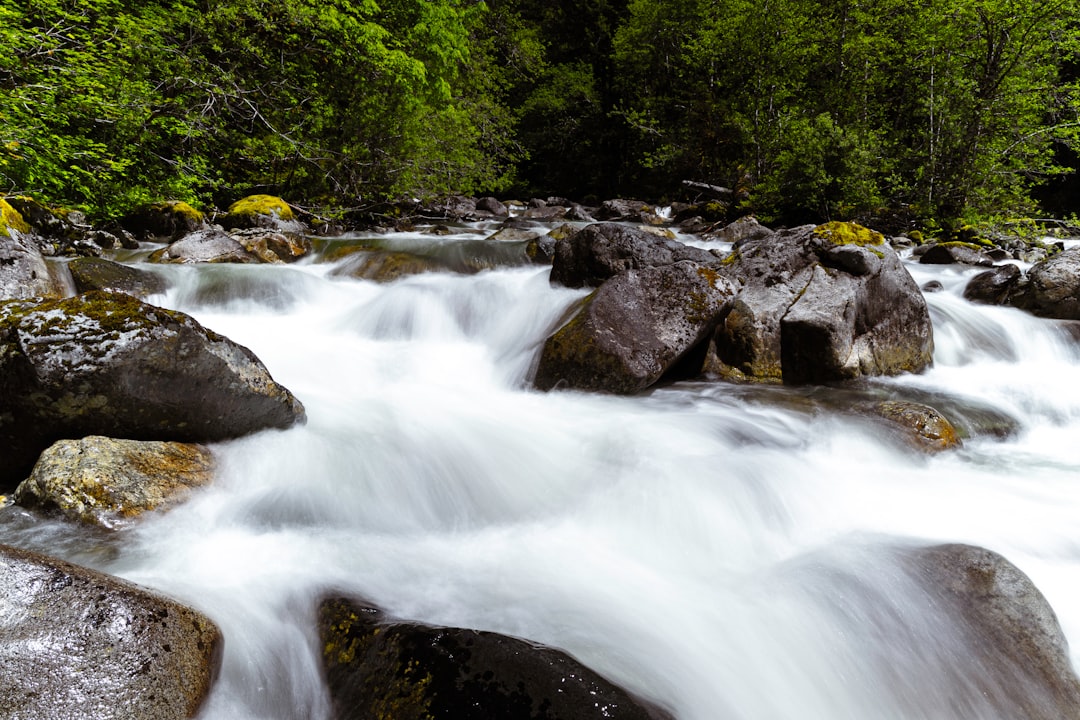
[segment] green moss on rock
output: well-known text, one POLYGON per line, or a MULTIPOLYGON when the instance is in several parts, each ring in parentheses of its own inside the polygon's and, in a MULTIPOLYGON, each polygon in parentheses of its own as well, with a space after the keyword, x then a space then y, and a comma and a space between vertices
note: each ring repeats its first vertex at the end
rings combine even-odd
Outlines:
POLYGON ((275 216, 283 220, 294 220, 294 214, 290 206, 280 197, 262 194, 245 197, 229 206, 228 211, 230 215, 244 216, 261 215, 275 216))
POLYGON ((32 231, 29 226, 18 211, 13 208, 6 200, 0 198, 0 236, 11 237, 11 229, 23 233, 28 233, 32 231))
POLYGON ((862 246, 883 244, 885 240, 882 234, 864 227, 854 222, 844 222, 834 221, 815 227, 814 233, 836 245, 855 245, 862 246))

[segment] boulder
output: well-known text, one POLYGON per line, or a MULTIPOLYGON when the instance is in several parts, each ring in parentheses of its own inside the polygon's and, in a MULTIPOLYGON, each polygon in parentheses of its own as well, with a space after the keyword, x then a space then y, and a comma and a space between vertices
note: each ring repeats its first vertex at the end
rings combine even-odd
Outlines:
POLYGON ((995 263, 981 246, 963 242, 945 242, 930 246, 920 254, 919 264, 961 264, 981 266, 991 266, 995 263))
POLYGON ((554 222, 565 218, 568 212, 568 208, 560 205, 546 205, 539 207, 531 207, 525 210, 522 217, 540 222, 554 222))
POLYGON ((44 717, 65 720, 178 720, 195 717, 220 668, 223 639, 213 622, 197 611, 123 580, 29 551, 0 545, 0 682, 0 707, 6 720, 37 720, 44 717))
POLYGON ((651 206, 640 200, 621 199, 605 200, 594 214, 597 219, 603 221, 621 221, 642 222, 644 218, 653 216, 651 206))
POLYGON ((572 288, 597 287, 607 279, 627 270, 669 265, 679 261, 688 260, 703 264, 715 263, 718 259, 707 251, 638 229, 614 223, 598 223, 584 228, 570 237, 560 240, 556 244, 550 281, 572 288))
POLYGON ((157 250, 149 256, 149 262, 179 264, 202 263, 233 263, 250 264, 264 262, 264 259, 246 249, 241 243, 225 232, 215 227, 188 234, 164 248, 157 250))
POLYGON ((686 374, 696 375, 700 370, 705 355, 696 353, 708 338, 725 310, 734 291, 731 284, 710 268, 690 261, 682 261, 673 264, 627 271, 609 280, 585 300, 571 320, 546 340, 542 349, 534 380, 536 388, 548 390, 558 387, 628 394, 646 389, 677 368, 686 368, 686 374))
POLYGON ((709 370, 730 379, 782 382, 790 384, 821 383, 871 375, 887 375, 920 371, 932 363, 932 328, 925 300, 902 262, 880 234, 852 223, 830 223, 816 227, 804 226, 761 237, 751 237, 739 242, 723 265, 723 271, 740 289, 715 336, 715 356, 709 360, 709 370))
POLYGON ((1013 305, 1041 317, 1068 320, 1080 320, 1080 247, 1073 247, 1035 265, 1028 271, 1027 282, 1017 289, 1012 299, 1013 305))
POLYGON ((523 242, 527 243, 537 239, 544 233, 538 228, 502 227, 487 238, 490 242, 523 242))
POLYGON ((108 290, 126 293, 141 298, 163 293, 168 289, 168 282, 162 275, 100 258, 76 258, 67 264, 77 293, 83 293, 95 290, 108 290))
POLYGON ((886 422, 892 428, 898 432, 902 440, 908 445, 923 452, 934 453, 961 447, 963 443, 956 429, 949 420, 933 407, 919 403, 904 401, 889 400, 876 403, 868 408, 869 412, 886 422))
POLYGON ((295 233, 285 233, 263 228, 250 228, 231 231, 230 236, 239 243, 250 253, 258 257, 264 263, 290 263, 308 255, 312 252, 313 246, 311 240, 306 236, 295 233))
POLYGON ((370 250, 358 250, 348 254, 330 275, 339 277, 344 276, 379 282, 390 282, 403 277, 429 272, 452 272, 451 268, 445 263, 430 257, 402 251, 370 250))
POLYGON ((479 198, 476 202, 474 209, 490 213, 496 217, 506 217, 510 214, 507 206, 497 199, 491 196, 479 198))
POLYGON ((304 234, 307 230, 306 225, 297 219, 291 206, 279 197, 262 194, 245 197, 231 204, 226 214, 219 219, 220 225, 227 230, 232 229, 263 228, 285 233, 304 234))
POLYGON ((37 461, 29 478, 19 485, 12 498, 16 504, 87 524, 112 529, 122 527, 147 511, 165 510, 181 502, 196 488, 209 484, 213 478, 214 460, 210 450, 200 445, 171 442, 114 439, 100 436, 91 436, 76 440, 61 440, 48 447, 37 461))
POLYGON ((906 558, 906 568, 929 596, 928 606, 938 608, 954 619, 956 628, 967 639, 967 652, 957 654, 957 660, 979 669, 970 677, 982 686, 975 690, 1001 711, 999 717, 1022 718, 1026 720, 1063 720, 1080 718, 1080 683, 1071 667, 1066 640, 1053 610, 1038 589, 1024 573, 1002 556, 987 549, 961 544, 949 544, 910 550, 906 558))
POLYGON ((709 237, 714 240, 725 242, 736 243, 749 240, 759 240, 771 236, 773 231, 762 225, 754 216, 743 216, 713 233, 709 237))
POLYGON ((41 302, 0 301, 0 492, 26 478, 38 455, 57 439, 98 435, 135 439, 192 442, 220 441, 269 428, 287 428, 305 418, 303 406, 287 389, 277 384, 253 352, 205 328, 183 313, 161 309, 120 293, 97 291, 62 300, 41 302))
POLYGON ((323 662, 335 720, 386 718, 397 720, 445 719, 468 720, 528 720, 544 718, 567 720, 618 719, 635 720, 670 718, 661 708, 636 698, 559 650, 500 634, 459 628, 437 627, 388 619, 377 607, 344 598, 328 598, 320 603, 318 614, 320 644, 323 649, 323 662))
POLYGON ((207 229, 208 227, 204 214, 185 202, 179 201, 168 201, 143 205, 120 220, 120 226, 139 240, 169 241, 176 240, 189 233, 207 229))
POLYGON ((19 213, 4 200, 0 198, 0 300, 40 297, 45 298, 57 298, 63 296, 63 289, 54 279, 38 246, 32 238, 30 229, 19 213))
POLYGON ((972 278, 965 287, 962 297, 973 302, 994 305, 1004 304, 1008 299, 1011 292, 1018 284, 1022 277, 1022 273, 1019 267, 1013 264, 1004 264, 981 273, 972 278))

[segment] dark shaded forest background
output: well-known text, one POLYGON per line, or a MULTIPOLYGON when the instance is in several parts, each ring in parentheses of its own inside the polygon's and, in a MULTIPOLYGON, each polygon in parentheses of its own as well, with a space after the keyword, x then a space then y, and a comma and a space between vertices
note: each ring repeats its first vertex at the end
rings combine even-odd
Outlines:
POLYGON ((409 197, 432 198, 458 193, 598 199, 622 197, 678 199, 684 179, 731 188, 739 210, 777 223, 845 219, 900 229, 1033 214, 1071 215, 1080 209, 1075 180, 1080 124, 1078 0, 602 0, 586 2, 520 0, 460 1, 159 0, 2 0, 0 7, 0 193, 20 193, 108 218, 149 200, 174 199, 219 207, 252 192, 276 193, 307 207, 352 207, 409 197))

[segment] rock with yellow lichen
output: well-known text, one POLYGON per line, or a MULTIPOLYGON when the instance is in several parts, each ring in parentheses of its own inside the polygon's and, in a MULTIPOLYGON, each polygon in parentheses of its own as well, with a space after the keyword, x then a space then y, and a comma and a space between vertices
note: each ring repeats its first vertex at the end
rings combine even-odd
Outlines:
POLYGON ((189 233, 206 229, 208 225, 204 214, 186 202, 180 201, 162 201, 141 206, 120 220, 120 225, 139 240, 166 241, 176 240, 189 233))
POLYGON ((40 297, 53 298, 59 297, 64 293, 61 284, 54 279, 43 255, 32 237, 30 228, 19 212, 3 199, 0 199, 0 300, 40 297))
POLYGON ((291 206, 280 197, 263 194, 246 196, 230 205, 226 214, 219 218, 219 222, 224 229, 266 228, 285 233, 304 233, 307 229, 303 222, 298 220, 291 206))
POLYGON ((319 605, 318 621, 323 663, 335 720, 431 720, 442 718, 464 720, 531 720, 535 718, 559 718, 563 720, 668 720, 671 716, 660 707, 636 697, 592 671, 564 652, 496 633, 449 627, 435 627, 388 618, 375 606, 345 598, 328 598, 319 605))
POLYGON ((30 477, 18 486, 12 498, 16 504, 86 524, 115 529, 128 525, 145 512, 167 510, 189 496, 192 491, 212 482, 215 461, 209 449, 200 445, 174 442, 125 440, 98 436, 90 436, 76 440, 59 440, 44 451, 36 463, 30 477))

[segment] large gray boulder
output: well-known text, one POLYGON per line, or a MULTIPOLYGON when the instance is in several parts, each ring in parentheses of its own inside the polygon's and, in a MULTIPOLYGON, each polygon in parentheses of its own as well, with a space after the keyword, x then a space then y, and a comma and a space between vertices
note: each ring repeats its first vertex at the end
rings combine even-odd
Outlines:
POLYGON ((662 709, 630 695, 563 652, 509 636, 460 628, 438 627, 393 620, 372 605, 343 598, 329 598, 320 603, 318 620, 323 659, 335 720, 386 718, 397 720, 534 720, 542 718, 565 720, 658 720, 671 717, 662 709))
POLYGON ((63 300, 42 302, 10 301, 0 303, 0 491, 25 479, 39 454, 57 439, 101 435, 134 439, 209 442, 233 438, 267 428, 286 428, 305 418, 302 404, 285 388, 277 384, 253 352, 205 328, 184 313, 161 309, 120 293, 94 292, 63 300))
POLYGON ((831 382, 869 375, 887 375, 920 371, 932 363, 932 326, 923 296, 895 252, 879 234, 852 223, 830 223, 819 227, 804 226, 739 242, 721 268, 740 290, 715 337, 715 355, 708 366, 713 372, 732 379, 780 382, 791 384, 831 382))
POLYGON ((954 620, 956 629, 966 641, 967 652, 957 657, 957 661, 980 670, 972 675, 982 696, 1001 711, 999 717, 1029 720, 1075 720, 1080 717, 1080 683, 1070 663, 1067 643, 1053 610, 1039 590, 1025 574, 1001 555, 983 548, 959 544, 950 544, 911 550, 906 559, 908 570, 923 587, 930 598, 929 606, 943 611, 954 620))
POLYGON ((1012 304, 1041 317, 1071 320, 1080 320, 1080 247, 1073 247, 1035 265, 1029 270, 1026 283, 1017 289, 1012 298, 1012 304))
POLYGON ((115 262, 102 258, 81 257, 74 259, 67 264, 77 293, 83 293, 95 290, 108 290, 126 293, 141 298, 165 292, 169 286, 167 279, 163 276, 150 271, 115 262))
POLYGON ((707 264, 717 262, 718 258, 707 251, 689 246, 639 229, 614 223, 599 223, 588 226, 571 236, 558 241, 555 246, 551 281, 572 288, 597 287, 609 278, 628 270, 667 265, 684 260, 707 264))
POLYGON ((14 502, 20 506, 62 516, 71 520, 108 529, 117 529, 129 524, 145 512, 166 510, 182 501, 195 489, 209 484, 213 478, 215 463, 209 448, 194 444, 158 441, 140 441, 91 436, 76 440, 60 440, 45 450, 38 459, 29 478, 20 484, 13 495, 14 502))
POLYGON ((0 545, 0 682, 0 709, 5 720, 178 720, 194 717, 211 687, 219 669, 223 642, 221 634, 212 621, 197 611, 125 581, 44 555, 0 545))
MULTIPOLYGON (((704 345, 726 308, 734 291, 732 285, 709 267, 688 261, 624 272, 609 280, 587 298, 571 320, 545 341, 533 382, 542 391, 560 387, 624 394, 634 393, 649 387, 704 345)), ((704 357, 702 352, 691 375, 699 370, 704 357)))

